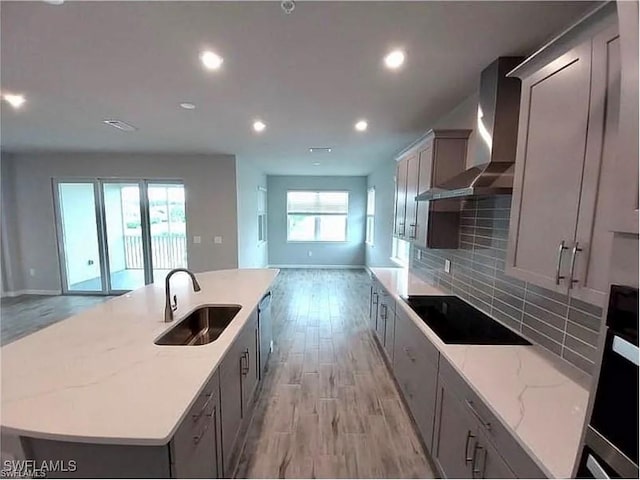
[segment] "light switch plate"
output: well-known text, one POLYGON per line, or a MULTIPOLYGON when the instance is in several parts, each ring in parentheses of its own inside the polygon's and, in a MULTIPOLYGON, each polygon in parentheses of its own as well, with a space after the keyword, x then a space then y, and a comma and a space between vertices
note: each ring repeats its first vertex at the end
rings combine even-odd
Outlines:
POLYGON ((444 270, 446 273, 450 273, 451 267, 451 261, 449 259, 445 259, 445 263, 444 270))
POLYGON ((201 242, 201 236, 194 236, 193 239, 193 243, 196 244, 200 244, 201 242))
POLYGON ((223 243, 223 239, 222 236, 215 236, 214 239, 214 243, 217 244, 221 244, 223 243))

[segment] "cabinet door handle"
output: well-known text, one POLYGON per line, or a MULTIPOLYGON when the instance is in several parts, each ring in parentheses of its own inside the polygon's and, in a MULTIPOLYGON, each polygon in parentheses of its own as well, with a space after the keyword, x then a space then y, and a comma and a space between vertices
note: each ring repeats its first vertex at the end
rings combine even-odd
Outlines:
POLYGON ((214 396, 213 393, 209 393, 205 395, 207 399, 203 406, 197 414, 192 414, 192 418, 194 422, 198 421, 202 416, 214 396))
POLYGON ((484 420, 484 419, 476 409, 472 401, 468 400, 466 400, 466 402, 467 406, 472 413, 480 422, 487 430, 491 430, 491 423, 484 420))
POLYGON ((381 314, 381 318, 386 321, 387 317, 387 305, 385 304, 381 304, 382 310, 381 314))
POLYGON ((411 349, 410 351, 409 347, 404 347, 405 354, 406 354, 409 359, 410 359, 412 363, 415 363, 416 361, 415 357, 411 354, 411 349))
MULTIPOLYGON (((474 461, 474 457, 469 457, 469 448, 470 440, 474 438, 475 438, 475 436, 472 432, 471 430, 468 430, 465 443, 465 450, 464 454, 465 460, 465 464, 469 465, 468 464, 474 461)), ((475 447, 474 449, 474 455, 475 453, 475 447)))
POLYGON ((484 479, 484 471, 486 464, 486 457, 487 453, 485 449, 480 445, 477 442, 474 447, 473 456, 472 467, 471 465, 472 471, 472 479, 484 479), (476 467, 477 462, 479 457, 478 452, 483 452, 484 456, 482 469, 476 467))
POLYGON ((570 265, 569 284, 570 290, 576 282, 577 284, 579 280, 573 278, 574 276, 575 264, 577 253, 583 251, 583 249, 579 247, 579 242, 576 242, 572 249, 570 265))
POLYGON ((411 232, 409 236, 410 239, 416 239, 417 224, 413 223, 409 225, 411 229, 411 232))
MULTIPOLYGON (((203 428, 199 434, 194 436, 193 439, 195 445, 199 444, 202 439, 207 431, 209 427, 212 422, 206 422, 203 428)), ((206 416, 215 416, 216 410, 215 404, 211 414, 206 416)))
POLYGON ((373 303, 376 305, 377 305, 379 300, 378 301, 379 296, 377 292, 375 292, 373 293, 374 299, 373 303))
POLYGON ((565 276, 561 276, 560 274, 562 255, 564 250, 568 249, 568 248, 565 244, 565 240, 562 240, 558 248, 557 257, 557 263, 555 279, 555 283, 556 285, 560 285, 560 280, 565 279, 565 276))
POLYGON ((241 372, 243 376, 247 375, 249 371, 249 364, 250 360, 249 353, 249 349, 246 349, 243 353, 241 357, 241 363, 243 359, 246 361, 246 366, 241 364, 241 372))

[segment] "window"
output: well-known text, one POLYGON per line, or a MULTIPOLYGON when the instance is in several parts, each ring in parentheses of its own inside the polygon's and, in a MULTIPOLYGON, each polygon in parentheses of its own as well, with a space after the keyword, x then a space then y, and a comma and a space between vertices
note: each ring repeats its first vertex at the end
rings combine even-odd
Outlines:
POLYGON ((366 224, 366 243, 372 246, 374 242, 374 226, 375 204, 375 187, 368 188, 367 197, 366 224))
POLYGON ((288 191, 287 196, 287 241, 331 242, 346 242, 348 203, 348 192, 324 191, 288 191))
POLYGON ((392 260, 404 267, 408 267, 410 251, 410 243, 406 241, 393 237, 392 250, 392 260))
POLYGON ((258 216, 258 244, 261 244, 267 241, 267 190, 263 187, 258 187, 258 206, 257 210, 258 216))

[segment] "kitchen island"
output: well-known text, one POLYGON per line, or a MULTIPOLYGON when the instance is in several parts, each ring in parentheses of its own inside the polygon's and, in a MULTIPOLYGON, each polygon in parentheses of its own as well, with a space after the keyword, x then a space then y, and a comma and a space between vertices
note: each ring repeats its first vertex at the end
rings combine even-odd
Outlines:
MULTIPOLYGON (((259 326, 257 307, 279 272, 273 269, 242 270, 226 270, 196 274, 202 291, 194 292, 188 275, 177 275, 171 279, 172 294, 177 296, 178 306, 172 323, 164 323, 165 293, 163 284, 149 285, 60 322, 2 348, 2 382, 1 425, 4 439, 19 439, 22 451, 8 452, 15 456, 38 457, 38 450, 62 455, 60 446, 78 447, 78 476, 103 472, 105 476, 117 476, 117 467, 84 470, 79 458, 90 453, 98 459, 97 446, 103 445, 107 464, 112 451, 125 460, 121 465, 131 469, 120 473, 134 477, 139 466, 128 464, 122 448, 128 446, 133 463, 138 458, 157 463, 167 462, 167 469, 155 469, 150 475, 178 476, 175 463, 183 447, 174 445, 185 424, 191 429, 205 417, 218 422, 213 433, 215 446, 208 454, 217 461, 217 474, 230 474, 232 441, 220 438, 227 429, 227 438, 239 431, 239 421, 227 428, 225 414, 246 418, 250 410, 249 400, 256 388, 244 392, 244 398, 231 399, 225 412, 225 383, 233 384, 228 388, 241 395, 244 379, 253 376, 259 379, 261 362, 257 362, 259 326), (241 309, 216 340, 206 345, 155 345, 155 341, 197 308, 210 305, 238 305, 241 309), (228 462, 221 467, 220 456, 228 462), (237 344, 244 339, 241 350, 237 344)), ((185 434, 192 446, 202 443, 198 435, 211 435, 207 423, 193 435, 185 434)), ((147 466, 140 464, 142 473, 147 466)), ((75 455, 66 451, 70 459, 75 455)))

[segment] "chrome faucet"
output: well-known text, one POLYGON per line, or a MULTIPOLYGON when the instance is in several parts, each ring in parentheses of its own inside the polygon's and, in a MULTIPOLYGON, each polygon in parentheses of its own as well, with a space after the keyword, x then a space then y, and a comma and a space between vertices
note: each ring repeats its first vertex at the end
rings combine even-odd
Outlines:
POLYGON ((194 274, 190 271, 184 268, 177 268, 172 270, 166 275, 165 284, 165 301, 164 322, 171 322, 173 319, 173 313, 177 308, 177 298, 175 294, 173 297, 173 301, 171 300, 170 283, 170 279, 175 273, 184 272, 188 274, 191 278, 194 292, 199 292, 201 288, 194 274))

